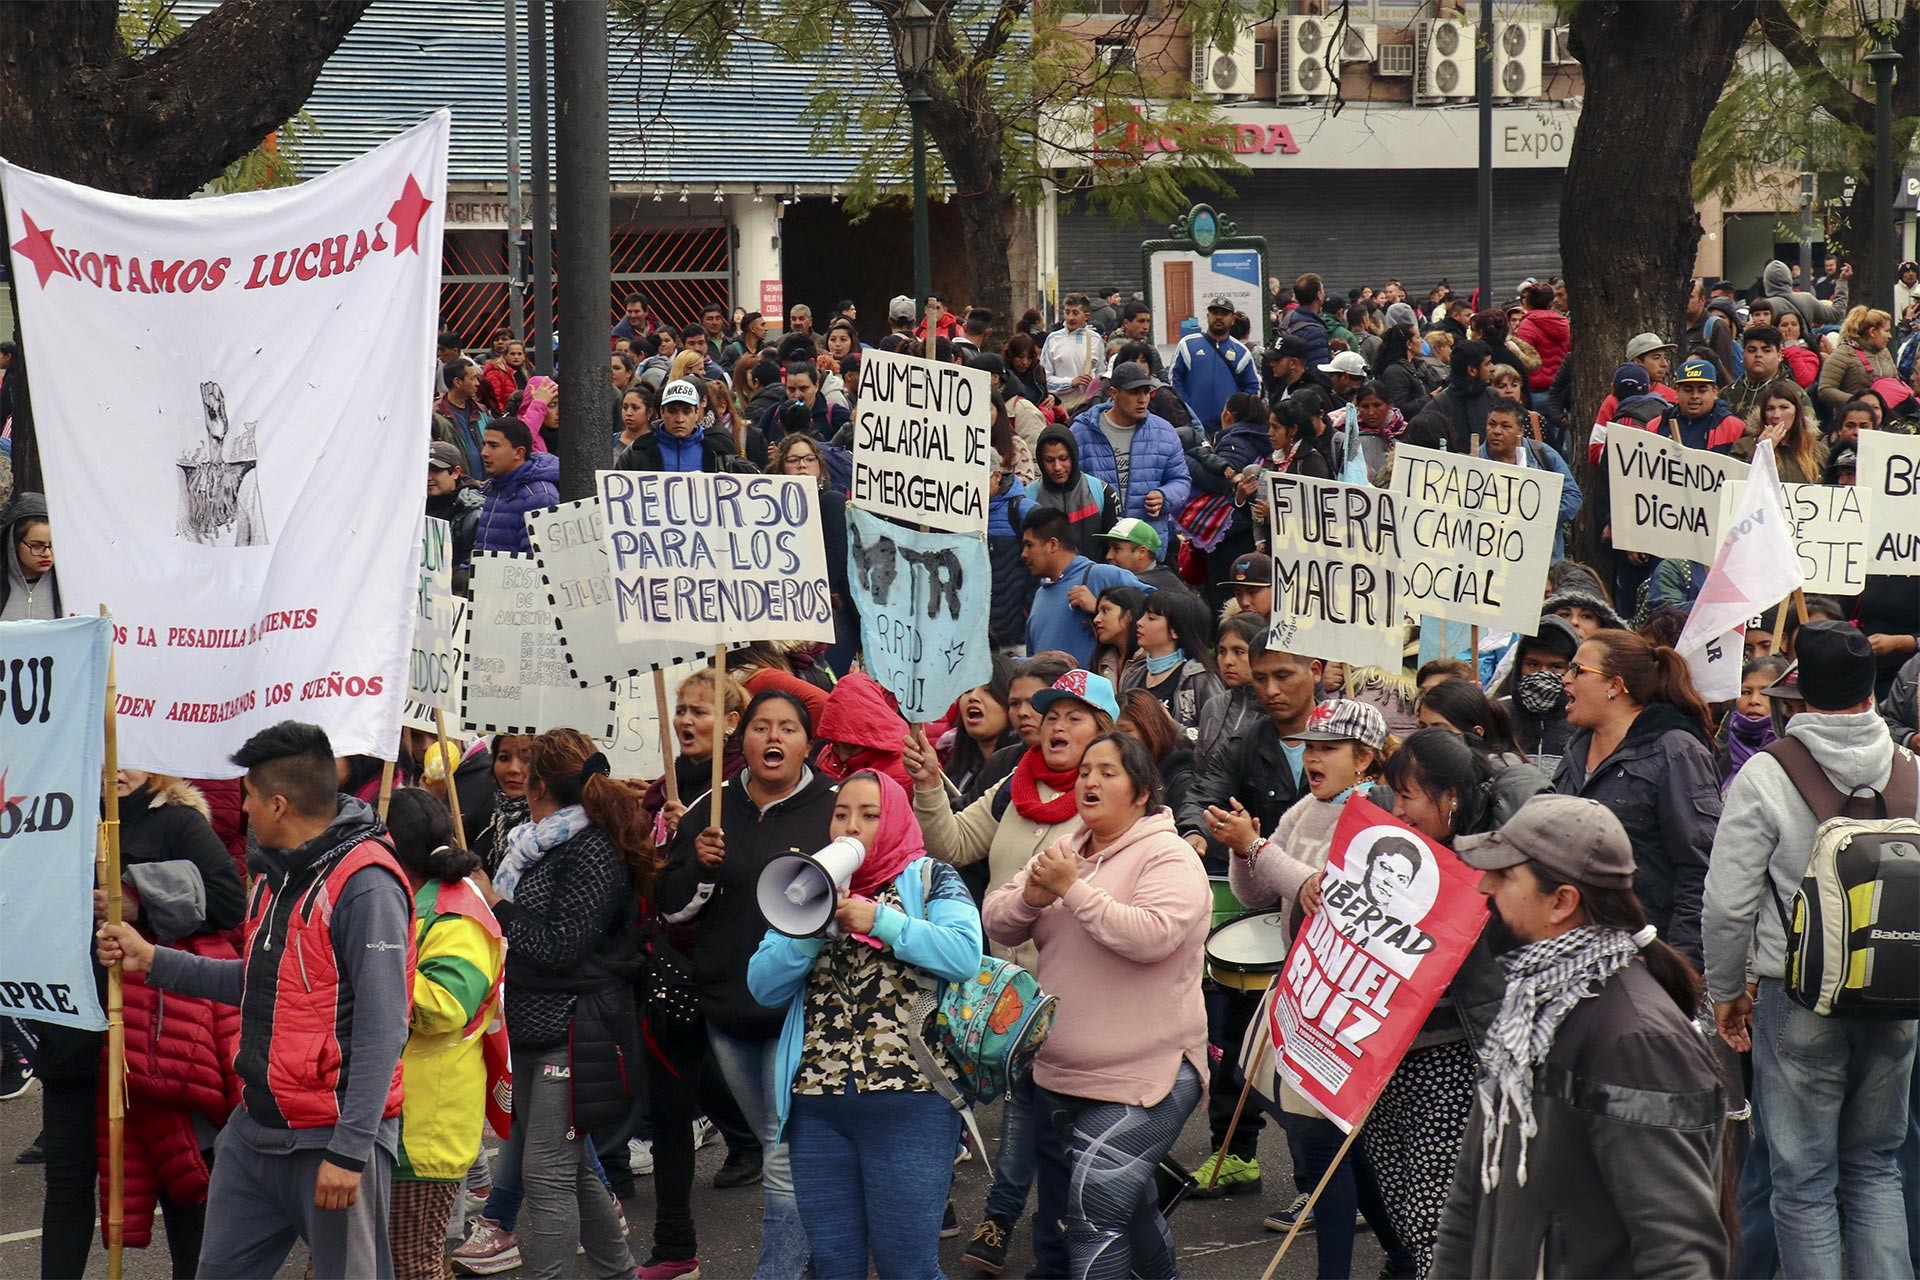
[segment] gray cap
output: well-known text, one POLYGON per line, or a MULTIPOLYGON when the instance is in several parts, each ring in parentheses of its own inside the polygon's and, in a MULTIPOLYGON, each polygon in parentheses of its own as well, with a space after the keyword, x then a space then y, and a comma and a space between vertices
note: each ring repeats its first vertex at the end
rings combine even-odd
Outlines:
POLYGON ((1551 794, 1530 798, 1502 828, 1490 833, 1455 838, 1453 849, 1465 865, 1481 871, 1501 870, 1532 861, 1574 884, 1597 888, 1630 890, 1634 885, 1635 864, 1630 841, 1618 818, 1603 803, 1583 797, 1551 794))
POLYGON ((678 379, 666 385, 661 395, 660 403, 663 408, 670 404, 682 404, 697 407, 701 401, 699 391, 691 381, 684 379, 678 379))
POLYGON ((1672 350, 1677 349, 1677 344, 1666 340, 1653 332, 1643 332, 1631 338, 1626 347, 1626 360, 1635 361, 1644 356, 1663 349, 1672 350))
POLYGON ((429 468, 435 470, 453 470, 463 468, 467 461, 465 454, 458 446, 446 441, 435 441, 430 445, 429 456, 429 468))
POLYGON ((897 321, 912 321, 915 317, 917 309, 914 299, 905 295, 897 295, 889 301, 888 314, 890 319, 897 321))

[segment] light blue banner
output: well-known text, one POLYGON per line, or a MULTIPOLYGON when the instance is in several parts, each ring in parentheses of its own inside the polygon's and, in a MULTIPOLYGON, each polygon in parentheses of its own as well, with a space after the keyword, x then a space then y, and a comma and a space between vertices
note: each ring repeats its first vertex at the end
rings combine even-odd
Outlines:
POLYGON ((848 577, 859 614, 866 671, 898 698, 901 714, 910 722, 925 722, 940 716, 961 693, 988 682, 991 675, 991 646, 988 633, 991 571, 986 540, 980 536, 918 532, 848 506, 848 577))
POLYGON ((106 1027, 94 979, 92 903, 104 749, 104 710, 111 624, 105 617, 0 623, 0 1016, 21 1017, 88 1031, 106 1027))

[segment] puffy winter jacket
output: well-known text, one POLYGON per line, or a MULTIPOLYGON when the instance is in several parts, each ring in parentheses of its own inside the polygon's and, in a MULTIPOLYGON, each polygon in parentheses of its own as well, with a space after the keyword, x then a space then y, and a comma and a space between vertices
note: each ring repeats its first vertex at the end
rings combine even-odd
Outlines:
MULTIPOLYGON (((1164 419, 1150 412, 1132 434, 1128 483, 1121 497, 1120 516, 1144 519, 1156 529, 1163 547, 1170 545, 1170 521, 1186 505, 1192 489, 1184 450, 1176 430, 1164 419), (1146 511, 1146 496, 1157 489, 1165 500, 1159 517, 1149 517, 1146 511)), ((1100 417, 1111 408, 1110 400, 1089 407, 1074 420, 1072 430, 1079 449, 1081 468, 1116 490, 1120 489, 1115 451, 1099 425, 1100 417)))
POLYGON ((400 1151, 393 1173, 396 1179, 442 1181, 459 1180, 478 1152, 485 1109, 486 1074, 481 1037, 499 1008, 504 945, 499 923, 471 883, 431 880, 414 895, 417 958, 409 1038, 402 1059, 405 1097, 401 1114, 400 1151))
POLYGON ((553 454, 537 453, 529 456, 521 466, 507 475, 490 479, 485 486, 485 505, 475 533, 474 550, 528 552, 531 546, 524 520, 525 514, 559 504, 557 481, 559 473, 559 461, 553 454))
POLYGON ((1553 780, 1556 792, 1599 800, 1615 813, 1629 837, 1636 861, 1635 892, 1661 936, 1698 965, 1701 960, 1701 918, 1703 886, 1723 800, 1712 750, 1699 725, 1670 704, 1654 703, 1642 709, 1615 750, 1591 771, 1586 765, 1592 730, 1578 727, 1570 737, 1553 780))
POLYGON ((1330 361, 1331 353, 1328 328, 1324 319, 1309 307, 1297 306, 1287 312, 1281 326, 1284 336, 1297 337, 1306 342, 1311 349, 1306 359, 1307 368, 1314 369, 1330 361))
POLYGON ((1514 335, 1530 344, 1540 356, 1541 364, 1528 375, 1529 388, 1536 391, 1546 391, 1571 349, 1571 327, 1566 315, 1550 309, 1527 311, 1516 326, 1514 335))
POLYGON ((875 679, 857 670, 840 679, 829 694, 825 710, 814 727, 814 737, 823 744, 817 762, 827 777, 838 780, 865 769, 885 773, 908 790, 913 784, 903 765, 903 746, 908 729, 891 696, 875 679), (856 749, 843 761, 834 751, 835 743, 856 749))
POLYGON ((987 536, 991 569, 989 637, 996 646, 1009 647, 1023 644, 1027 617, 1037 584, 1021 557, 1020 524, 1033 505, 1020 479, 1009 474, 1003 477, 1001 486, 990 497, 987 536))
POLYGON ((1745 433, 1746 423, 1734 415, 1724 399, 1716 399, 1712 408, 1699 418, 1690 419, 1676 406, 1667 411, 1657 430, 1670 431, 1670 424, 1677 424, 1680 440, 1686 447, 1727 454, 1745 433))
POLYGON ((1823 362, 1818 380, 1818 399, 1823 410, 1836 415, 1849 401, 1858 398, 1870 389, 1874 381, 1883 378, 1899 378, 1892 350, 1872 352, 1842 342, 1823 362))

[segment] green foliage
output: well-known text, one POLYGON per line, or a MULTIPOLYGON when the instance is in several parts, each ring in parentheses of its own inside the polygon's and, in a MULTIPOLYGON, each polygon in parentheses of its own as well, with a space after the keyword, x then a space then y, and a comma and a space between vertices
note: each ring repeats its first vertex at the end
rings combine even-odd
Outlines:
MULTIPOLYGON (((1238 9, 1232 0, 1198 0, 1171 8, 1144 3, 1133 17, 1101 19, 1094 30, 1055 3, 1031 5, 1024 0, 936 0, 935 52, 927 105, 930 180, 973 195, 992 188, 1004 199, 1032 206, 1062 183, 1122 220, 1166 220, 1189 206, 1194 190, 1229 194, 1228 175, 1243 172, 1217 104, 1195 94, 1185 74, 1101 58, 1091 35, 1151 54, 1181 22, 1200 32, 1225 32, 1238 9), (1178 149, 1147 149, 1160 137, 1178 142, 1178 149)), ((725 75, 738 41, 749 36, 817 72, 805 110, 815 154, 859 154, 858 170, 844 201, 855 216, 907 193, 911 159, 911 123, 906 89, 893 71, 902 0, 855 5, 847 0, 613 0, 647 55, 673 59, 676 70, 725 75)))
MULTIPOLYGON (((318 125, 304 109, 279 127, 270 145, 264 143, 228 166, 225 172, 209 184, 209 189, 218 194, 281 187, 298 183, 301 142, 321 133, 318 125)), ((185 30, 173 13, 173 0, 122 0, 116 21, 122 42, 129 55, 140 58, 164 48, 185 30)))

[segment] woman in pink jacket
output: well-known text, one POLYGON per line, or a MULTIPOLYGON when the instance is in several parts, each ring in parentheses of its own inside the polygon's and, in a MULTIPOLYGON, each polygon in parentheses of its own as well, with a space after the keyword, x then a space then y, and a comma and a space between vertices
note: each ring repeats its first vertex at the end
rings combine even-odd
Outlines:
MULTIPOLYGON (((1065 1219, 1073 1277, 1172 1277, 1178 1270, 1173 1238, 1158 1207, 1154 1173, 1204 1093, 1207 1036, 1201 980, 1212 897, 1204 870, 1162 803, 1161 783, 1152 758, 1136 740, 1111 732, 1096 740, 1083 755, 1074 793, 1083 827, 1037 856, 1005 886, 987 897, 981 914, 989 937, 1007 947, 1032 940, 1038 951, 1036 977, 1061 1002, 1053 1030, 1034 1061, 1034 1075, 1057 1142, 1042 1142, 1038 1219, 1065 1219), (1142 1016, 1115 1017, 1117 999, 1142 1016)), ((1034 696, 1035 711, 1074 692, 1057 686, 1034 696)))

